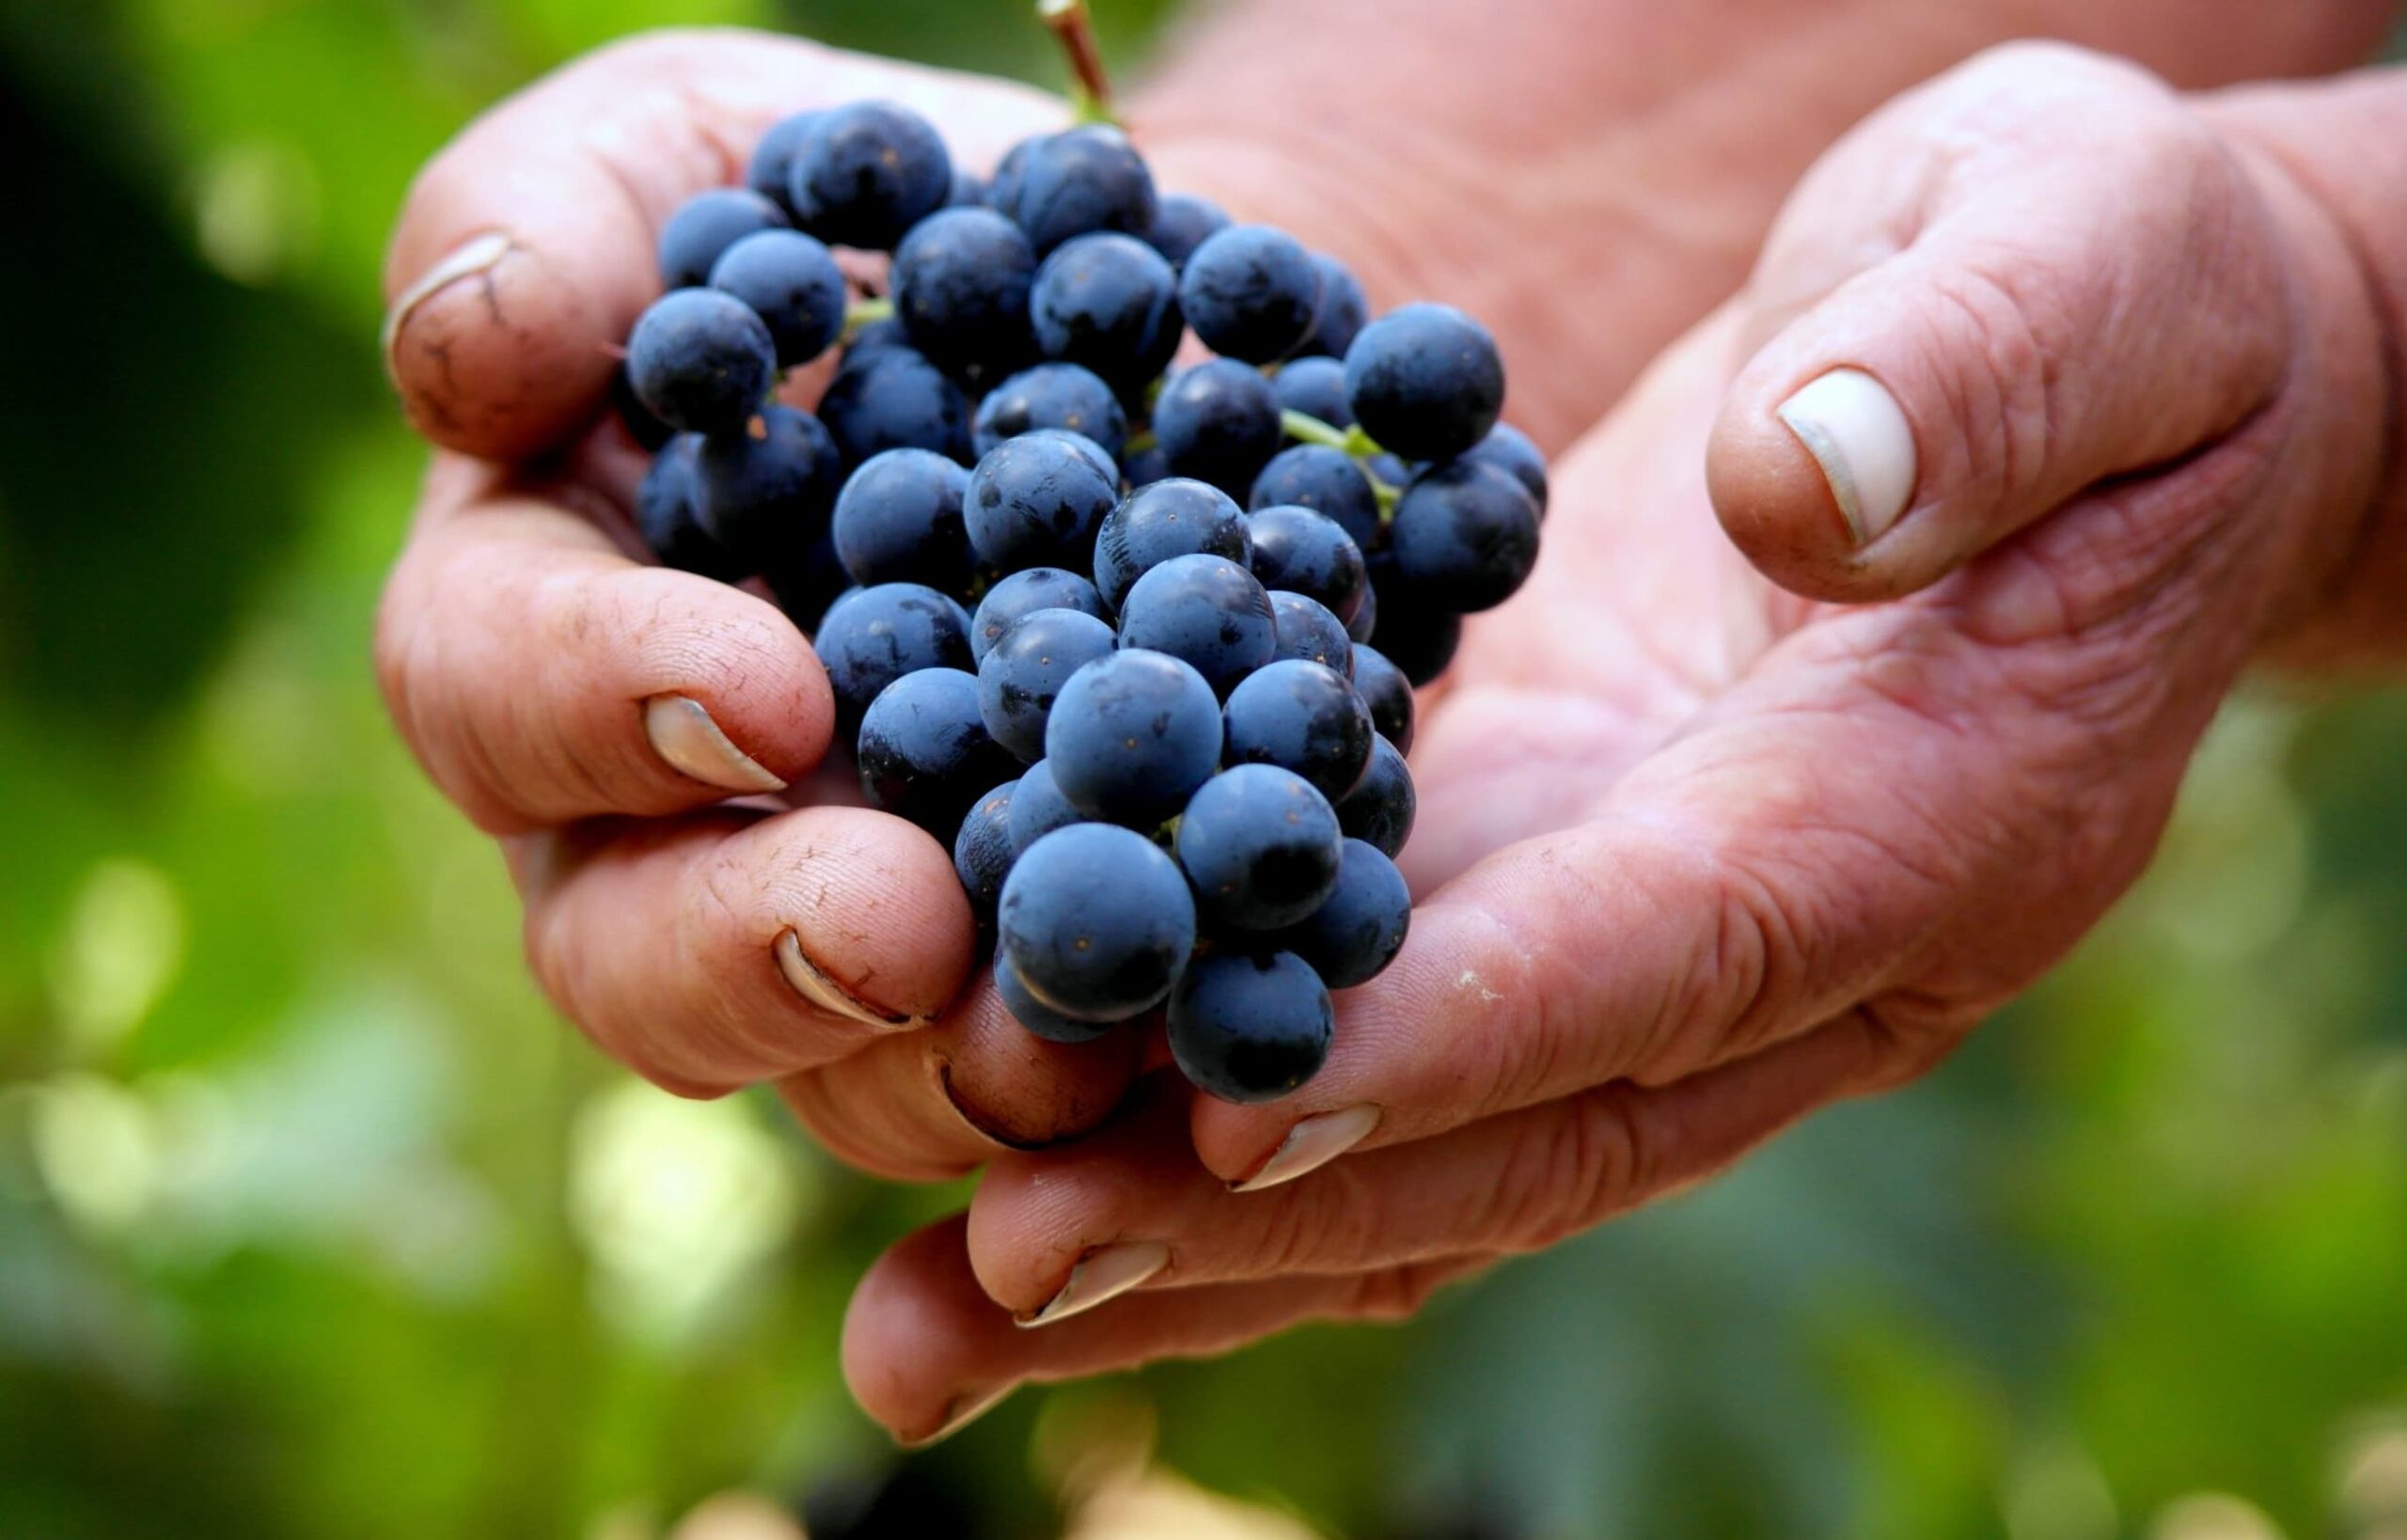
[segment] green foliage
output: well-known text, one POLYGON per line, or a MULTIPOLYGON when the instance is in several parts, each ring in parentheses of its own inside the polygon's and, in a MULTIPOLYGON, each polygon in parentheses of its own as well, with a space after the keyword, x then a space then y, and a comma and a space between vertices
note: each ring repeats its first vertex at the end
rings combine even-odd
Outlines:
MULTIPOLYGON (((519 969, 513 904, 495 854, 426 788, 381 718, 366 663, 370 612, 423 461, 376 383, 380 246, 410 171, 475 109, 581 48, 653 24, 784 24, 826 39, 1051 80, 1045 42, 1014 0, 0 0, 0 125, 20 176, 0 265, 0 1535, 641 1535, 731 1485, 788 1496, 885 1469, 896 1457, 843 1397, 833 1352, 849 1283, 887 1240, 960 1196, 891 1190, 846 1174, 806 1147, 765 1098, 682 1104, 628 1082, 554 1021, 519 969)), ((2295 1535, 2370 1533, 2407 1398, 2407 822, 2398 812, 2407 711, 2396 699, 2318 708, 2252 701, 2218 728, 2155 875, 2061 973, 1925 1087, 1821 1118, 1717 1186, 1453 1292, 1411 1328, 1307 1331, 1220 1362, 1146 1372, 1164 1457, 1204 1481, 1354 1534, 1979 1536, 2083 1540, 2146 1532, 2186 1493, 2234 1492, 2295 1535)), ((982 1533, 1053 1532, 1030 1441, 1092 1391, 1027 1396, 913 1467, 978 1507, 982 1533)), ((1127 58, 1162 6, 1104 3, 1105 45, 1127 58)))

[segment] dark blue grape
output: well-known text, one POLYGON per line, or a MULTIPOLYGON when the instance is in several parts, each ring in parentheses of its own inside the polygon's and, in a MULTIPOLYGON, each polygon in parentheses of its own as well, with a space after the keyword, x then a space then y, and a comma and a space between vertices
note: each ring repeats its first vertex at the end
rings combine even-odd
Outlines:
POLYGON ((1384 448, 1408 460, 1447 461, 1479 442, 1497 422, 1504 393, 1504 373, 1493 338, 1474 319, 1450 306, 1419 303, 1396 309, 1363 327, 1345 354, 1348 399, 1360 426, 1384 448))
POLYGON ((1320 280, 1318 312, 1312 330, 1299 351, 1305 354, 1341 358, 1368 320, 1368 301, 1359 280, 1343 263, 1326 254, 1314 253, 1311 259, 1320 280))
POLYGON ((1374 728, 1400 752, 1408 754, 1414 738, 1416 713, 1411 684, 1401 670, 1381 652, 1370 646, 1359 643, 1354 647, 1352 685, 1369 712, 1374 728))
POLYGON ((1274 362, 1296 353, 1311 333, 1318 307, 1321 278, 1307 249, 1284 232, 1263 225, 1234 225, 1210 236, 1192 252, 1179 274, 1179 301, 1188 324, 1207 346, 1225 357, 1258 364, 1274 362))
POLYGON ((1049 134, 1038 134, 1015 142, 1001 156, 986 185, 983 201, 989 207, 1012 218, 1018 190, 1020 172, 1030 149, 1049 134))
POLYGON ((1143 448, 1126 451, 1123 463, 1124 480, 1131 490, 1140 489, 1170 478, 1170 473, 1166 457, 1156 443, 1143 448))
POLYGON ((1300 776, 1330 802, 1340 802, 1361 781, 1374 755, 1375 733, 1369 711, 1344 677, 1326 665, 1284 658, 1268 665, 1240 684, 1230 695, 1224 714, 1224 758, 1227 763, 1273 765, 1300 776))
POLYGON ((842 720, 854 720, 891 682, 919 670, 947 669, 967 672, 970 664, 967 620, 960 605, 946 595, 919 584, 890 583, 858 589, 839 599, 827 609, 812 640, 826 671, 842 720))
POLYGON ((701 526, 695 510, 694 464, 700 435, 683 434, 671 439, 652 463, 639 487, 636 504, 636 523, 647 545, 663 565, 729 583, 748 575, 748 569, 701 526))
POLYGON ((1272 377, 1274 394, 1282 408, 1302 413, 1334 428, 1343 429, 1352 425, 1354 416, 1346 401, 1343 362, 1336 357, 1307 355, 1282 365, 1272 377))
POLYGON ((1326 797, 1298 774, 1268 763, 1241 763, 1213 778, 1192 794, 1180 817, 1175 839, 1176 856, 1194 887, 1199 908, 1213 921, 1251 931, 1277 930, 1302 920, 1326 902, 1337 879, 1342 839, 1337 815, 1326 797))
POLYGON ((901 448, 923 448, 967 464, 971 459, 968 426, 968 404, 960 388, 928 359, 907 346, 890 344, 850 349, 817 408, 850 464, 857 465, 881 451, 901 448))
POLYGON ((1059 694, 1046 730, 1046 762, 1064 799, 1087 816, 1149 830, 1179 811, 1192 792, 1212 775, 1219 764, 1222 740, 1220 708, 1209 685, 1191 666, 1165 654, 1125 648, 1077 671, 1059 694))
POLYGON ((1462 628, 1462 617, 1440 599, 1413 589, 1394 568, 1391 559, 1383 557, 1370 563, 1377 619, 1369 638, 1372 645, 1386 655, 1415 687, 1431 684, 1445 671, 1459 646, 1462 628))
POLYGON ((1250 673, 1273 660, 1276 651, 1275 624, 1266 591, 1244 566, 1224 557, 1199 554, 1173 558, 1147 571, 1131 588, 1119 616, 1119 645, 1170 654, 1192 666, 1217 693, 1224 695, 1250 673))
MULTIPOLYGON (((949 842, 975 800, 1018 768, 988 735, 978 712, 976 678, 955 668, 932 668, 902 675, 875 696, 861 718, 857 753, 862 787, 873 805, 916 824, 949 842)), ((839 613, 848 615, 860 606, 857 601, 839 613)))
POLYGON ((827 516, 842 480, 842 461, 832 437, 812 415, 771 402, 739 432, 707 437, 695 457, 695 506, 702 526, 749 571, 764 573, 792 564, 826 534, 827 516))
POLYGON ((1094 582, 1106 604, 1116 610, 1124 605, 1131 588, 1143 574, 1172 558, 1204 553, 1244 562, 1249 553, 1245 518, 1234 501, 1219 490, 1201 481, 1175 478, 1156 482, 1126 496, 1103 520, 1094 543, 1094 582))
POLYGON ((1417 811, 1417 796, 1403 755, 1385 737, 1375 737, 1370 763, 1355 788, 1336 803, 1336 813, 1345 835, 1370 842, 1392 859, 1400 853, 1408 838, 1417 811))
POLYGON ((1547 511, 1550 493, 1547 464, 1533 441, 1518 428, 1500 422, 1480 441, 1458 458, 1493 465, 1513 475, 1529 494, 1542 521, 1547 511))
POLYGON ((1347 635, 1359 650, 1373 639, 1377 621, 1377 590, 1375 583, 1366 583, 1361 605, 1355 615, 1346 624, 1347 635))
POLYGON ((1325 1062, 1334 1031, 1334 1011, 1326 987, 1309 966, 1290 952, 1267 951, 1219 952, 1190 962, 1171 997, 1167 1015, 1169 1042, 1176 1063, 1188 1080, 1205 1093, 1235 1104, 1274 1100, 1303 1085, 1325 1062))
POLYGON ((999 948, 1036 1002, 1065 1017, 1100 1022, 1125 1019, 1149 1010, 1166 998, 1193 948, 1196 919, 1193 900, 1176 863, 1141 834, 1106 824, 1079 824, 1046 834, 1020 855, 1002 888, 999 916, 999 948))
POLYGON ((1114 652, 1115 640, 1111 626, 1093 617, 1069 609, 1038 610, 1015 622, 985 653, 978 665, 981 709, 989 732, 1000 746, 1025 762, 1032 763, 1045 756, 1046 723, 1062 688, 1079 667, 1114 652))
POLYGON ((622 362, 612 377, 611 401, 627 432, 641 448, 656 454, 676 436, 676 430, 653 416, 636 395, 625 367, 622 362))
POLYGON ((1059 568, 1034 567, 1007 574, 990 588, 978 605, 969 636, 973 656, 980 661, 1007 630, 1024 616, 1047 608, 1068 608, 1109 622, 1111 614, 1090 581, 1078 574, 1059 568))
POLYGON ((920 583, 951 594, 965 591, 972 576, 972 558, 962 512, 969 477, 966 469, 944 456, 921 449, 898 448, 873 456, 853 472, 839 494, 833 509, 832 536, 839 558, 854 581, 865 585, 897 582, 920 583))
POLYGON ((1110 231, 1075 237, 1052 251, 1039 269, 1028 302, 1038 348, 1046 357, 1085 367, 1122 391, 1140 387, 1161 374, 1183 336, 1174 273, 1159 253, 1134 237, 1110 231))
MULTIPOLYGON (((1011 168, 1006 211, 1023 227, 1040 257, 1078 235, 1104 229, 1141 236, 1154 226, 1157 210, 1156 195, 1149 170, 1124 133, 1112 126, 1086 125, 1027 143, 1011 168)), ((1006 180, 999 171, 998 185, 1006 180)))
POLYGON ((834 552, 832 542, 824 531, 803 550, 759 574, 767 582, 779 607, 800 632, 814 633, 833 601, 848 589, 849 580, 834 552))
POLYGON ((1059 440, 1070 446, 1086 458, 1099 473, 1116 481, 1118 477, 1118 468, 1112 457, 1094 440, 1082 433, 1065 428, 1039 427, 1016 436, 1027 438, 1059 440))
POLYGON ((948 208, 927 217, 910 230, 897 248, 891 270, 891 291, 896 313, 912 343, 933 361, 952 369, 973 363, 1015 366, 1031 354, 1028 303, 1037 262, 1024 234, 1005 216, 984 208, 948 208))
POLYGON ((986 207, 987 186, 985 181, 975 174, 956 165, 952 171, 951 188, 945 206, 950 208, 986 207))
POLYGON ((1009 811, 1018 783, 1015 779, 994 788, 977 800, 962 820, 952 846, 955 871, 982 924, 992 922, 1002 884, 1013 863, 1015 852, 1009 832, 1009 811))
POLYGON ((1175 373, 1167 382, 1154 408, 1153 424, 1158 444, 1172 473, 1207 481, 1236 496, 1243 496, 1266 464, 1278 450, 1282 438, 1277 401, 1268 382, 1255 369, 1234 359, 1214 359, 1175 373))
POLYGON ((1282 449, 1266 464, 1251 485, 1249 503, 1256 511, 1282 504, 1310 509, 1335 522, 1361 550, 1370 548, 1379 538, 1381 524, 1377 496, 1359 462, 1342 450, 1327 446, 1304 444, 1282 449))
POLYGON ((1304 661, 1329 668, 1342 677, 1351 677, 1353 645, 1343 621, 1321 603, 1306 595, 1287 590, 1270 591, 1276 641, 1275 659, 1304 661))
POLYGON ((952 165, 941 137, 922 117, 895 103, 860 101, 819 114, 801 136, 791 162, 788 193, 797 224, 825 242, 861 248, 889 250, 920 220, 943 205, 952 189, 952 165))
POLYGON ((833 343, 843 326, 847 292, 843 276, 826 247, 812 237, 788 229, 772 229, 747 235, 729 247, 710 272, 710 286, 736 297, 756 312, 769 328, 780 368, 793 368, 816 358, 833 343))
POLYGON ((1194 195, 1170 194, 1159 196, 1155 221, 1143 238, 1175 268, 1183 265, 1199 244, 1232 223, 1229 215, 1218 203, 1194 195))
POLYGON ((787 213, 775 202, 745 188, 714 188, 694 196, 678 208, 662 227, 657 243, 658 266, 664 287, 671 291, 703 285, 721 256, 739 240, 761 231, 788 228, 787 213))
POLYGON ((1400 951, 1409 931, 1412 897, 1403 877, 1388 856, 1365 841, 1348 838, 1344 842, 1337 879, 1329 897, 1311 916, 1269 939, 1305 961, 1330 989, 1355 987, 1382 973, 1400 951))
POLYGON ((821 115, 816 111, 804 111, 780 119, 763 134, 748 163, 746 181, 751 190, 777 204, 790 215, 790 182, 793 159, 814 120, 821 115))
POLYGON ((1457 613, 1478 612, 1502 603, 1526 581, 1536 558, 1540 536, 1535 505, 1513 473, 1490 464, 1466 460, 1437 466, 1415 477, 1398 503, 1390 531, 1390 548, 1397 572, 1419 591, 1457 613))
POLYGON ((1413 470, 1399 456, 1382 451, 1368 457, 1361 462, 1366 476, 1375 481, 1391 489, 1400 489, 1410 479, 1413 470))
POLYGON ((1362 604, 1368 582, 1365 561, 1359 544, 1341 520, 1304 505, 1258 503, 1247 518, 1250 568, 1267 589, 1294 591, 1313 598, 1337 617, 1341 627, 1351 621, 1362 604))
POLYGON ((1070 1045, 1096 1041, 1121 1024, 1115 1021, 1083 1022, 1067 1017, 1043 1004, 1030 992, 1007 954, 998 952, 994 962, 994 977, 999 997, 1008 1012, 1030 1033, 1046 1041, 1070 1045))
POLYGON ((983 562, 1006 574, 1042 565, 1080 571, 1091 562, 1094 531, 1116 501, 1116 481, 1069 439, 1030 435, 1008 440, 983 455, 972 473, 965 502, 965 517, 970 542, 983 562))
POLYGON ((735 432, 761 407, 777 377, 774 341, 764 322, 749 307, 730 295, 707 289, 681 289, 664 295, 641 315, 629 338, 626 364, 630 385, 641 404, 657 419, 681 431, 715 433, 735 432))
POLYGON ((1015 854, 1024 852, 1039 839, 1055 829, 1086 821, 1061 793, 1047 761, 1040 759, 1022 775, 1007 819, 1015 854))
POLYGON ((849 365, 883 348, 898 347, 916 352, 899 318, 889 315, 854 326, 844 341, 840 357, 840 367, 849 365))
POLYGON ((1111 386, 1092 371, 1070 363, 1044 363, 1015 374, 997 385, 978 406, 974 427, 977 453, 983 455, 1009 439, 1044 428, 1063 429, 1088 437, 1116 462, 1126 437, 1125 415, 1111 386))

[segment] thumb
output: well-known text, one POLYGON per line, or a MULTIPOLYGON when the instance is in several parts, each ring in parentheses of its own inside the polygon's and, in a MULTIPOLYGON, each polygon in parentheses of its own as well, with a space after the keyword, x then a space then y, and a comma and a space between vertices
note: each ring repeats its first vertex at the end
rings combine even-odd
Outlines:
POLYGON ((1764 342, 1729 389, 1707 448, 1707 486, 1727 535, 1773 582, 1812 598, 1867 602, 1918 590, 2101 479, 2174 461, 2230 431, 2274 392, 2290 346, 2283 271, 2256 187, 2226 148, 2163 85, 2136 69, 2063 46, 2022 44, 1990 52, 1892 105, 1845 138, 1795 193, 1749 286, 1764 342))
POLYGON ((411 189, 387 258, 386 365, 414 425, 442 446, 486 458, 517 460, 559 446, 600 410, 617 365, 612 352, 660 289, 654 256, 658 228, 686 197, 708 187, 739 183, 757 137, 781 115, 864 97, 891 98, 935 119, 965 164, 984 165, 1013 140, 1058 124, 1060 104, 1027 87, 838 53, 799 40, 732 31, 657 32, 602 50, 552 75, 480 118, 425 167, 411 189))

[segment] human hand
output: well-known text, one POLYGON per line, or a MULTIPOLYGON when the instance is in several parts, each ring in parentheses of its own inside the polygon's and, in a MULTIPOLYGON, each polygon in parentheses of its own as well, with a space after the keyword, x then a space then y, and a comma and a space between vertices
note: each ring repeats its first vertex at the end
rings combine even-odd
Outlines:
MULTIPOLYGON (((526 903, 528 957, 551 996, 603 1048, 660 1085, 701 1096, 779 1076, 798 1108, 838 1153, 892 1175, 953 1175, 1009 1139, 1038 1141, 1099 1121, 1136 1071, 1125 1044, 1060 1048, 1019 1032, 984 994, 946 1014, 972 967, 975 928, 947 852, 908 824, 861 807, 843 756, 821 774, 834 721, 828 685, 808 641, 772 604, 749 591, 644 563, 626 513, 643 459, 606 407, 616 345, 659 288, 652 261, 657 225, 691 192, 739 180, 753 141, 774 118, 814 104, 883 95, 927 112, 969 165, 985 166, 1011 141, 1059 123, 1059 102, 1015 86, 841 55, 798 42, 731 33, 658 35, 596 54, 496 109, 432 164, 415 187, 390 257, 387 360, 414 421, 442 448, 379 618, 379 672, 397 723, 440 788, 502 844, 526 903)), ((792 387, 807 402, 822 380, 802 376, 792 387)))
POLYGON ((1746 294, 1669 354, 1619 412, 1558 465, 1546 559, 1515 603, 1472 623, 1451 680, 1425 703, 1415 763, 1422 816, 1405 864, 1424 902, 1397 965, 1342 1001, 1338 1042, 1320 1076, 1286 1102, 1241 1108, 1159 1088, 1093 1140, 995 1161, 969 1212, 903 1241, 863 1280, 846 1327, 847 1375, 870 1413, 909 1440, 953 1428, 1016 1385, 1227 1348, 1306 1319, 1402 1314, 1446 1278, 1550 1242, 1707 1174, 1815 1107, 1909 1081, 2063 954, 2146 864, 2198 736, 2258 647, 2315 608, 2383 474, 2382 327, 2339 228, 2280 166, 2138 71, 2057 47, 1997 51, 1883 109, 1831 153, 1796 191, 1746 294), (1800 389, 1844 367, 1880 382, 1870 394, 1800 389))

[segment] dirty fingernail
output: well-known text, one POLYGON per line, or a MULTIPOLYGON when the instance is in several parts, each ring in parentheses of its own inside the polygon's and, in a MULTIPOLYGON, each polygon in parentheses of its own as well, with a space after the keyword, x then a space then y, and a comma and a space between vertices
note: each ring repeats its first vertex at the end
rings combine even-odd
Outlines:
POLYGON ((389 364, 395 344, 411 313, 433 294, 453 282, 494 268, 511 249, 511 240, 505 231, 490 230, 469 238, 433 264, 393 301, 385 317, 380 333, 381 350, 389 364))
POLYGON ((645 730, 650 742, 660 757, 677 771, 705 784, 732 792, 763 794, 784 790, 786 783, 734 746, 700 702, 681 695, 662 695, 644 702, 645 730))
POLYGON ((794 929, 780 932, 773 946, 781 973, 792 987, 814 1007, 887 1033, 914 1028, 924 1024, 917 1018, 883 1012, 849 993, 810 960, 794 929))
POLYGON ((1299 1120, 1271 1155, 1252 1176, 1231 1185, 1232 1192, 1253 1192, 1292 1181, 1324 1165, 1354 1147, 1377 1128, 1382 1113, 1375 1105, 1365 1104, 1299 1120))
POLYGON ((1883 535, 1905 511, 1916 480, 1916 452, 1911 428, 1895 396, 1872 375, 1860 369, 1842 368, 1827 371, 1799 389, 1776 409, 1777 414, 1816 460, 1859 547, 1883 535))
POLYGON ((1053 1324, 1101 1305, 1144 1283, 1167 1265, 1170 1251, 1164 1242, 1142 1241, 1118 1243, 1091 1251, 1075 1265, 1062 1289, 1039 1310, 1018 1320, 1017 1325, 1030 1328, 1053 1324))

